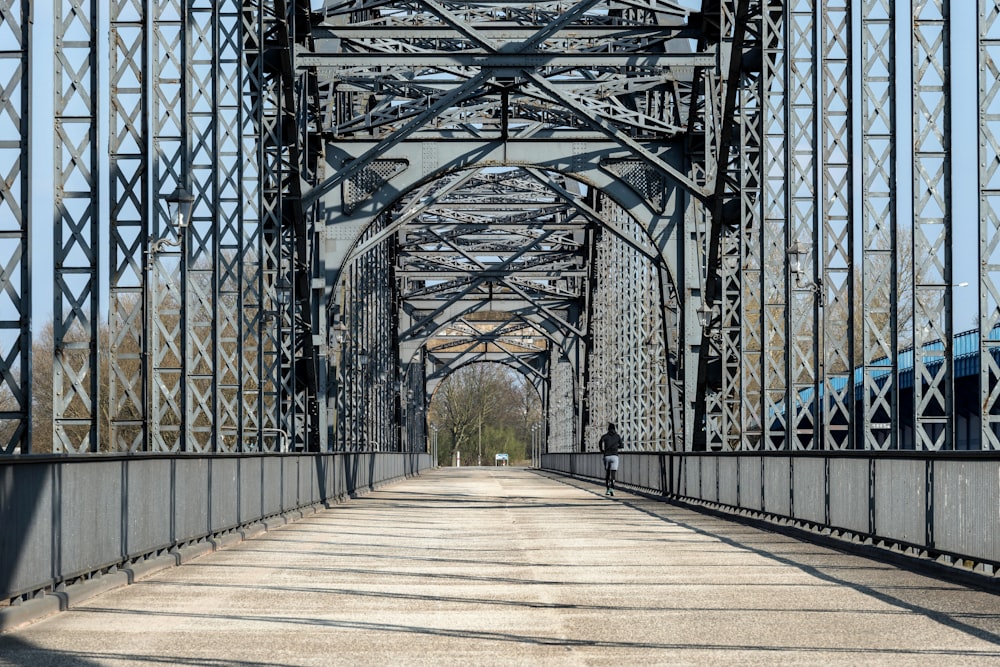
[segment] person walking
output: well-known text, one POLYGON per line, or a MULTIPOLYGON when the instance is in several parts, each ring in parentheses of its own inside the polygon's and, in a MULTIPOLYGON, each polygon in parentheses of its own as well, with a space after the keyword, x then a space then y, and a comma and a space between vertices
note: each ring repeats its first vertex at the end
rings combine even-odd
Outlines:
POLYGON ((623 446, 622 440, 613 423, 609 423, 607 432, 600 438, 599 447, 603 455, 603 460, 606 473, 606 495, 614 496, 614 490, 616 474, 619 464, 619 459, 618 452, 623 446))

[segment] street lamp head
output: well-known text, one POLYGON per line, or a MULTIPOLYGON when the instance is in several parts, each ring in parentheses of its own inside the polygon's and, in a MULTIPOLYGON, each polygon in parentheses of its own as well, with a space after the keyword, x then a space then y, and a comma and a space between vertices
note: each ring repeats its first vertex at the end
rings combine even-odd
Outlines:
POLYGON ((708 328, 711 324, 713 310, 711 306, 704 302, 703 301, 697 310, 699 322, 703 328, 708 328))
POLYGON ((803 272, 802 264, 806 256, 809 252, 809 245, 800 241, 795 241, 787 248, 786 252, 789 262, 789 269, 793 274, 798 275, 803 272))
POLYGON ((276 296, 278 304, 283 308, 287 307, 291 301, 292 285, 284 275, 277 282, 275 287, 276 291, 276 296))
POLYGON ((341 322, 339 322, 333 326, 334 338, 335 344, 341 345, 346 342, 348 335, 348 328, 341 322))
POLYGON ((182 230, 189 224, 191 209, 195 197, 182 186, 178 185, 173 192, 169 194, 164 198, 168 206, 168 214, 171 222, 177 230, 182 230))

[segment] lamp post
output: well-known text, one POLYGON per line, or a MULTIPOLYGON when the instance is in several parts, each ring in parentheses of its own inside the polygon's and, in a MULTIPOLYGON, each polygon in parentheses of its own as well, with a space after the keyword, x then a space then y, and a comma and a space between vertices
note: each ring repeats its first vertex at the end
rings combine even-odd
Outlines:
POLYGON ((536 457, 536 441, 537 423, 531 425, 530 432, 530 448, 531 464, 533 468, 537 468, 536 457))
MULTIPOLYGON (((163 385, 157 376, 158 342, 159 295, 163 292, 157 288, 157 257, 171 247, 178 249, 178 278, 180 283, 182 324, 181 331, 183 337, 184 279, 185 260, 184 255, 184 240, 194 198, 182 185, 178 184, 174 191, 162 197, 168 208, 167 232, 173 229, 175 237, 149 238, 146 261, 146 283, 143 295, 148 320, 146 324, 147 334, 144 338, 144 355, 145 373, 148 380, 146 415, 146 450, 156 450, 161 439, 158 416, 152 415, 152 407, 163 403, 156 394, 163 385)), ((179 345, 183 351, 183 339, 179 345)), ((183 438, 180 443, 183 450, 183 438)), ((169 447, 163 443, 164 449, 169 447)))
POLYGON ((438 463, 438 435, 439 429, 436 424, 431 424, 430 427, 431 442, 429 447, 431 456, 432 464, 437 467, 438 463))

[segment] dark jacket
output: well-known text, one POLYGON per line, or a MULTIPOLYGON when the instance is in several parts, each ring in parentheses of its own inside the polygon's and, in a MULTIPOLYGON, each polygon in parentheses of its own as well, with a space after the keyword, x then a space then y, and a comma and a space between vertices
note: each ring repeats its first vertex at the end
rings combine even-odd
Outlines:
POLYGON ((619 450, 624 446, 621 438, 617 432, 608 432, 603 435, 599 442, 599 446, 602 453, 608 456, 617 455, 619 450))

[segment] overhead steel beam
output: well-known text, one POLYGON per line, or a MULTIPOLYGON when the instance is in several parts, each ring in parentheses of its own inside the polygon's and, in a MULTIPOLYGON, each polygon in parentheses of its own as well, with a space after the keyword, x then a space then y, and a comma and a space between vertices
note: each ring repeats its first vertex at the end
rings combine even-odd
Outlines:
POLYGON ((295 52, 299 68, 369 68, 382 67, 389 63, 395 67, 415 68, 436 67, 454 67, 466 69, 499 70, 495 75, 504 76, 503 70, 520 69, 607 68, 619 68, 624 67, 653 70, 668 68, 712 67, 716 61, 715 54, 656 53, 633 52, 600 54, 594 53, 492 53, 481 51, 446 53, 425 52, 415 53, 401 53, 381 52, 375 53, 325 52, 321 53, 300 49, 295 52))

